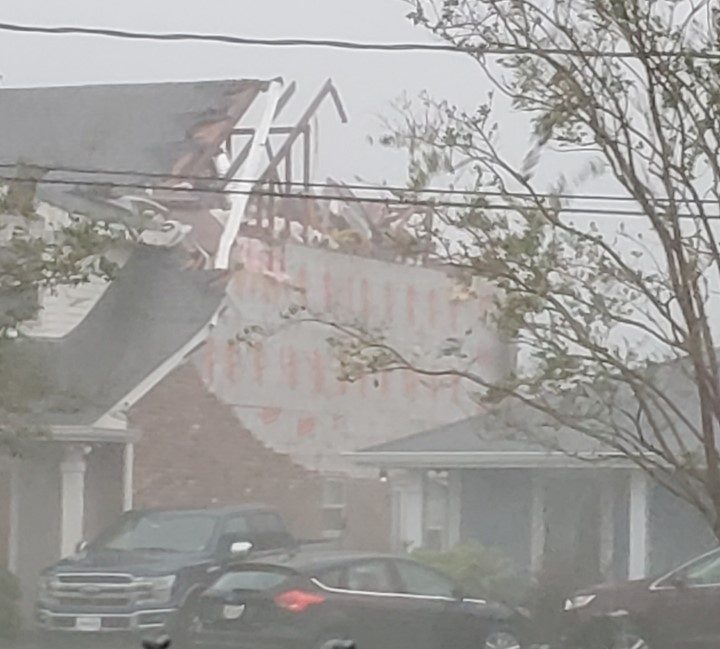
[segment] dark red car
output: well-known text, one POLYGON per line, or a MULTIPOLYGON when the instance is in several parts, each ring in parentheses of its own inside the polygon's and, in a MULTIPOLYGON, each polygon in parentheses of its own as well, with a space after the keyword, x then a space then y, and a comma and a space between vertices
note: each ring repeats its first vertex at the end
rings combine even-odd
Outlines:
POLYGON ((575 593, 565 604, 566 627, 567 631, 565 642, 568 649, 715 649, 720 648, 720 549, 716 549, 689 562, 661 577, 590 588, 575 593))

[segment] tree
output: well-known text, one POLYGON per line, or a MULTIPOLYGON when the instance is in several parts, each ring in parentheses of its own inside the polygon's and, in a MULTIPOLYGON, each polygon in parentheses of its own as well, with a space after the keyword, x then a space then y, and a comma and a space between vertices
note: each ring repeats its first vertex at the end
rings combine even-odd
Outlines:
POLYGON ((64 222, 52 222, 39 213, 36 192, 37 173, 32 170, 20 168, 17 180, 0 189, 0 446, 16 454, 29 441, 44 433, 41 416, 34 412, 33 401, 43 382, 42 371, 19 371, 14 365, 12 347, 22 335, 22 324, 36 316, 40 307, 38 296, 41 290, 52 290, 64 285, 78 285, 96 277, 111 280, 116 267, 105 254, 127 235, 124 225, 71 216, 64 222))
POLYGON ((499 290, 491 320, 500 332, 517 342, 522 361, 516 374, 492 384, 461 363, 469 332, 449 332, 447 345, 430 364, 387 340, 381 331, 368 331, 356 323, 330 323, 344 378, 354 380, 363 374, 407 370, 430 376, 461 376, 480 402, 492 404, 521 428, 529 415, 537 418, 532 433, 550 447, 572 453, 569 431, 629 460, 700 511, 720 539, 720 372, 709 308, 720 276, 717 218, 720 201, 720 67, 714 4, 647 0, 444 0, 412 0, 411 21, 461 50, 477 64, 479 84, 488 79, 492 88, 486 103, 469 112, 426 95, 400 105, 401 118, 391 125, 383 144, 407 149, 410 158, 408 198, 419 196, 432 178, 451 178, 454 187, 473 191, 452 199, 456 206, 436 204, 431 219, 417 218, 414 226, 417 239, 432 240, 434 262, 453 269, 469 287, 476 276, 495 283, 499 290), (571 192, 599 178, 610 179, 633 217, 614 220, 584 216, 571 192), (503 102, 531 125, 532 142, 520 163, 503 153, 503 125, 493 120, 494 107, 503 102), (578 171, 543 182, 541 174, 566 159, 578 171))

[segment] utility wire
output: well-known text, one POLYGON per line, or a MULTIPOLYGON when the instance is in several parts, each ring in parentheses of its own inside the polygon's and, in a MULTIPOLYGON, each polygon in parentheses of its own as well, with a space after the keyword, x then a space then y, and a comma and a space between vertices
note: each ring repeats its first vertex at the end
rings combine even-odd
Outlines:
MULTIPOLYGON (((157 41, 190 41, 252 46, 283 47, 315 47, 362 51, 395 52, 446 52, 470 54, 501 55, 512 55, 531 54, 580 56, 590 58, 612 58, 635 59, 639 58, 639 53, 622 51, 614 52, 568 48, 531 48, 518 46, 514 44, 499 44, 491 46, 466 46, 438 43, 380 43, 325 39, 295 38, 253 38, 222 34, 178 32, 146 32, 94 27, 25 25, 10 23, 0 23, 0 31, 35 34, 68 35, 84 35, 123 39, 157 41)), ((692 58, 712 60, 720 60, 720 52, 680 51, 650 51, 641 53, 646 57, 677 58, 692 58)))
MULTIPOLYGON (((382 204, 388 206, 409 206, 425 208, 435 208, 439 207, 469 209, 467 208, 488 209, 523 212, 537 209, 532 206, 516 206, 505 204, 474 204, 470 202, 388 198, 335 195, 320 195, 301 193, 270 191, 259 189, 242 190, 210 188, 200 188, 177 186, 164 186, 139 183, 124 183, 81 180, 44 178, 40 179, 17 178, 6 176, 0 176, 0 181, 51 185, 138 189, 188 193, 192 194, 205 193, 224 195, 241 195, 319 201, 338 201, 348 203, 382 204)), ((641 211, 589 208, 560 207, 559 211, 571 214, 601 216, 616 216, 647 217, 645 213, 641 211)), ((676 216, 681 219, 695 219, 699 217, 690 213, 680 213, 676 216)), ((710 214, 703 217, 710 220, 720 220, 720 214, 710 214)))
MULTIPOLYGON (((33 163, 24 165, 28 168, 48 172, 60 172, 93 175, 101 175, 169 180, 249 185, 253 187, 264 183, 312 189, 320 189, 370 191, 384 191, 398 194, 467 196, 474 197, 504 197, 518 199, 546 199, 555 198, 566 200, 620 202, 635 202, 634 198, 617 195, 557 193, 537 193, 471 189, 467 190, 450 188, 432 187, 415 189, 396 185, 352 183, 337 182, 333 183, 276 180, 266 177, 250 179, 215 176, 150 172, 122 169, 88 168, 69 166, 57 166, 33 163)), ((713 199, 701 199, 697 201, 685 198, 677 198, 674 203, 690 205, 711 205, 718 206, 718 201, 713 199)), ((0 163, 0 169, 15 169, 23 165, 9 163, 0 163)), ((671 200, 664 198, 656 198, 649 201, 659 205, 669 204, 671 200)), ((172 185, 158 185, 149 188, 172 189, 172 185)), ((200 189, 187 189, 191 191, 203 191, 200 189)), ((107 184, 97 179, 98 184, 107 184)), ((67 181, 79 184, 81 181, 67 181)))

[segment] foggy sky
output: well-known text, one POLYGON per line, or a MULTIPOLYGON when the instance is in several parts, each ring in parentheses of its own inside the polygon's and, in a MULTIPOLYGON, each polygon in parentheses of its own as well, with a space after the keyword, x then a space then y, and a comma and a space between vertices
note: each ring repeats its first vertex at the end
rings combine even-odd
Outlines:
MULTIPOLYGON (((278 49, 197 43, 166 43, 112 40, 95 37, 0 34, 0 69, 5 87, 14 86, 253 77, 258 78, 284 77, 287 83, 295 79, 300 87, 292 106, 298 111, 330 76, 341 92, 351 123, 341 127, 328 104, 320 116, 320 158, 315 169, 320 180, 329 174, 350 181, 356 174, 372 182, 386 178, 395 183, 404 179, 403 156, 368 145, 367 136, 380 133, 379 114, 390 114, 389 104, 404 91, 413 96, 423 89, 470 106, 486 95, 487 87, 473 64, 461 55, 433 53, 401 53, 397 54, 311 49, 278 49)), ((404 18, 409 8, 400 0, 202 0, 124 0, 117 2, 90 0, 27 0, 16 2, 0 3, 0 21, 52 25, 66 24, 154 31, 181 31, 234 34, 241 36, 278 38, 285 37, 327 38, 372 41, 429 41, 431 37, 404 18)))

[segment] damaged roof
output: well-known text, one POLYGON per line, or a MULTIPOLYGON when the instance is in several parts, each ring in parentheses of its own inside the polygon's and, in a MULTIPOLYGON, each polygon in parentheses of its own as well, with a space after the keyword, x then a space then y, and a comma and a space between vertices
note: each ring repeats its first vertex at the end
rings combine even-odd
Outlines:
POLYGON ((179 249, 163 249, 140 247, 131 256, 95 306, 81 323, 67 335, 58 339, 22 339, 5 345, 1 361, 7 365, 5 371, 0 371, 13 385, 1 387, 4 394, 18 393, 43 425, 91 425, 125 397, 164 362, 188 344, 211 320, 222 304, 225 293, 225 279, 219 272, 189 269, 187 253, 179 249))
MULTIPOLYGON (((71 86, 12 89, 0 88, 0 165, 15 165, 20 163, 48 168, 66 167, 95 170, 134 170, 139 176, 113 177, 116 182, 131 183, 141 179, 143 173, 205 175, 211 159, 259 94, 267 89, 268 81, 244 79, 190 82, 71 86)), ((66 208, 78 209, 78 196, 100 194, 104 188, 88 187, 72 189, 72 185, 40 184, 40 197, 66 208), (73 202, 61 200, 69 194, 76 198, 73 202)), ((54 171, 46 177, 58 180, 79 178, 79 173, 54 171)), ((83 179, 99 182, 110 177, 101 175, 89 176, 82 174, 83 179)), ((11 169, 1 175, 13 175, 11 169)))

